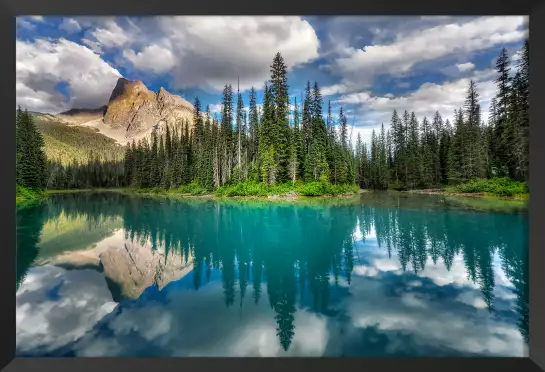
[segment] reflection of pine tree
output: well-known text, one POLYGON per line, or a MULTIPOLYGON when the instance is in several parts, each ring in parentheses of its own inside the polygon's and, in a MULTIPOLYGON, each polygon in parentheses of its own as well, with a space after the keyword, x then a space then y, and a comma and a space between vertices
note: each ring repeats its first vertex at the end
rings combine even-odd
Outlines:
POLYGON ((352 283, 351 282, 352 272, 354 268, 354 246, 351 240, 347 243, 345 243, 344 248, 344 254, 345 270, 345 274, 347 281, 348 284, 352 283))
POLYGON ((36 206, 17 208, 17 235, 16 274, 16 290, 22 284, 28 270, 38 255, 39 249, 38 245, 40 240, 40 235, 47 216, 45 204, 40 204, 36 206))
POLYGON ((492 255, 490 250, 480 250, 478 257, 479 273, 480 287, 483 294, 484 300, 488 307, 489 311, 491 311, 493 307, 494 296, 494 292, 493 292, 495 284, 494 277, 494 272, 492 266, 492 255))
POLYGON ((499 254, 502 260, 502 267, 507 277, 515 287, 513 292, 518 296, 514 310, 519 314, 518 326, 520 331, 526 342, 529 342, 529 288, 528 277, 529 273, 528 246, 527 235, 523 240, 522 245, 520 241, 520 234, 516 234, 515 231, 520 230, 524 231, 527 230, 527 223, 521 219, 518 224, 506 223, 499 227, 505 230, 499 250, 499 254))
POLYGON ((291 344, 292 339, 294 335, 294 331, 295 327, 293 323, 294 321, 294 314, 296 310, 294 305, 294 301, 290 301, 290 300, 287 296, 280 299, 276 306, 277 315, 275 317, 278 325, 277 330, 277 335, 284 350, 287 351, 291 344))
MULTIPOLYGON (((447 270, 451 270, 454 258, 461 253, 468 273, 478 283, 487 304, 492 308, 494 283, 493 260, 494 249, 499 249, 503 269, 515 288, 517 299, 515 310, 519 315, 520 332, 527 338, 528 331, 528 291, 526 245, 520 241, 520 231, 526 227, 514 224, 511 216, 468 214, 462 217, 456 214, 432 212, 422 213, 401 209, 370 208, 364 205, 359 211, 354 208, 282 206, 249 207, 213 203, 210 208, 199 203, 172 203, 151 201, 144 208, 124 202, 122 211, 128 236, 139 238, 150 237, 173 249, 180 248, 194 257, 200 257, 200 262, 195 262, 194 273, 200 273, 204 265, 208 280, 213 268, 221 270, 225 302, 228 307, 235 302, 235 289, 240 285, 241 299, 249 280, 253 281, 253 297, 256 304, 262 295, 262 282, 266 276, 267 293, 271 307, 275 312, 279 340, 283 348, 289 348, 295 331, 294 314, 297 308, 296 300, 302 303, 304 291, 308 287, 316 311, 327 312, 330 293, 329 283, 330 275, 345 277, 350 284, 355 261, 355 249, 352 239, 353 232, 358 226, 364 236, 374 229, 381 243, 397 251, 402 267, 414 266, 417 271, 424 269, 428 255, 436 262, 442 260, 447 270), (286 230, 292 232, 289 239, 276 238, 284 236, 286 230), (234 226, 243 226, 241 233, 233 231, 234 226), (237 269, 238 262, 239 284, 236 283, 237 269), (312 244, 308 244, 308 236, 312 236, 312 244), (316 221, 318 228, 308 220, 316 221)), ((98 217, 106 208, 85 212, 98 217)), ((71 208, 75 210, 89 208, 82 204, 71 208)), ((115 204, 105 199, 104 206, 115 204)))
POLYGON ((193 281, 195 290, 197 290, 200 288, 202 279, 203 263, 203 262, 202 258, 195 257, 194 259, 193 274, 193 281))
POLYGON ((210 253, 206 256, 205 260, 206 270, 205 268, 205 273, 207 284, 210 280, 212 269, 212 260, 211 253, 210 253))
POLYGON ((222 260, 222 280, 224 291, 224 295, 225 303, 227 307, 231 306, 234 302, 235 298, 235 283, 236 279, 235 276, 235 272, 234 253, 231 249, 227 248, 225 252, 225 255, 222 260))
POLYGON ((260 261, 254 261, 252 266, 252 270, 253 292, 253 297, 256 304, 258 303, 261 296, 262 288, 261 290, 262 272, 262 262, 260 261))

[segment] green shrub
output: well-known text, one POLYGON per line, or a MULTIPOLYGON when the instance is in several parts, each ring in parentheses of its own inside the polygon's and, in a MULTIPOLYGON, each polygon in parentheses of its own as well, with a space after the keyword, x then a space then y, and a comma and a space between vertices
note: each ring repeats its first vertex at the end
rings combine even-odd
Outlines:
POLYGON ((485 179, 474 179, 464 183, 454 186, 447 187, 447 192, 468 193, 486 193, 503 197, 513 197, 519 195, 527 194, 529 191, 527 182, 514 181, 506 177, 501 178, 485 179))
POLYGON ((297 189, 298 193, 305 196, 321 196, 326 194, 327 190, 327 184, 323 182, 313 181, 315 182, 311 182, 304 184, 300 185, 297 189))
POLYGON ((397 182, 392 182, 388 184, 389 188, 389 189, 397 191, 404 191, 405 189, 405 188, 401 183, 397 182))
POLYGON ((30 189, 19 185, 17 185, 16 188, 16 198, 19 199, 28 200, 33 199, 37 199, 43 196, 44 192, 43 191, 35 190, 30 189))
POLYGON ((196 181, 193 181, 193 182, 187 185, 182 185, 178 187, 179 188, 174 191, 177 193, 196 195, 200 195, 207 194, 208 192, 205 188, 201 187, 196 181))
POLYGON ((267 188, 264 184, 251 181, 246 182, 242 182, 237 184, 227 185, 221 187, 216 190, 216 194, 220 196, 267 196, 267 188))

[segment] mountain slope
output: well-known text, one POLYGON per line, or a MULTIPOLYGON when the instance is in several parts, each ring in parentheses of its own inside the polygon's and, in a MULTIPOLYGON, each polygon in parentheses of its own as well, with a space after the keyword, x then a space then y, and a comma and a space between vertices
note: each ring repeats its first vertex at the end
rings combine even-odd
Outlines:
POLYGON ((114 143, 125 145, 133 140, 137 141, 144 137, 149 138, 153 130, 157 130, 163 134, 166 129, 166 125, 180 129, 183 125, 187 125, 191 128, 193 124, 193 105, 179 96, 171 94, 161 87, 157 93, 150 90, 140 81, 131 81, 121 77, 113 90, 107 105, 94 109, 73 109, 57 114, 32 113, 39 123, 40 128, 46 137, 46 144, 48 157, 68 159, 73 156, 79 161, 87 157, 90 150, 103 151, 113 154, 118 154, 120 150, 115 148, 114 143), (112 140, 107 141, 103 137, 112 140))
POLYGON ((102 134, 91 128, 65 125, 65 123, 52 121, 45 121, 38 116, 36 122, 37 126, 44 137, 46 157, 50 160, 59 160, 64 164, 70 163, 76 161, 80 163, 84 163, 88 161, 91 155, 94 157, 98 156, 103 160, 119 160, 124 158, 124 148, 113 139, 102 134))

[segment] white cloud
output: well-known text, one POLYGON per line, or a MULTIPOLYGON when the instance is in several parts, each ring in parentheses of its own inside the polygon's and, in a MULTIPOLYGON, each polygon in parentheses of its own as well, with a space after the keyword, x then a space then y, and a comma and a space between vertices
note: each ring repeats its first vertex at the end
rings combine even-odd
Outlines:
POLYGON ((465 291, 456 297, 455 301, 461 302, 468 305, 478 309, 486 309, 487 305, 483 299, 482 296, 477 293, 473 291, 465 291))
POLYGON ((210 111, 213 115, 215 113, 220 114, 222 111, 222 104, 220 103, 218 104, 213 104, 209 105, 210 109, 210 111))
POLYGON ((153 64, 160 63, 160 72, 171 72, 174 78, 174 88, 199 87, 210 91, 219 92, 225 84, 235 84, 239 78, 242 92, 253 86, 259 88, 269 77, 269 67, 276 52, 280 52, 284 58, 286 65, 290 68, 306 63, 318 57, 319 41, 313 28, 308 22, 298 17, 273 16, 269 17, 242 16, 230 17, 204 17, 193 16, 189 17, 158 17, 139 22, 121 37, 105 28, 91 32, 93 40, 105 47, 132 46, 124 54, 137 70, 154 72, 158 68, 153 64), (153 54, 167 56, 166 61, 144 61, 145 53, 153 54), (141 54, 141 60, 136 59, 141 54))
POLYGON ((108 18, 97 18, 98 27, 87 31, 86 34, 86 38, 82 41, 89 45, 93 44, 105 49, 120 47, 122 47, 128 44, 132 41, 132 36, 128 30, 124 30, 114 19, 108 18))
POLYGON ((343 104, 355 105, 358 113, 356 126, 353 135, 353 144, 358 133, 364 138, 370 140, 372 130, 379 131, 383 122, 386 130, 389 128, 392 115, 394 108, 401 117, 406 109, 410 113, 414 111, 420 121, 424 116, 431 120, 437 110, 445 120, 449 119, 452 123, 454 110, 463 107, 464 101, 466 97, 470 79, 475 80, 480 101, 482 120, 487 120, 490 101, 496 93, 496 86, 494 82, 495 70, 473 71, 471 76, 438 84, 429 82, 421 85, 418 89, 406 95, 400 96, 393 96, 387 93, 381 96, 373 96, 368 92, 351 93, 341 96, 336 102, 343 104))
POLYGON ((24 18, 27 18, 25 17, 16 17, 16 26, 24 29, 31 30, 35 28, 36 26, 31 22, 24 18))
POLYGON ((82 29, 78 21, 73 18, 64 18, 63 21, 59 27, 59 28, 68 32, 69 33, 73 33, 78 32, 82 29))
POLYGON ((43 23, 45 23, 45 20, 43 16, 29 16, 29 18, 36 22, 43 23))
POLYGON ((29 109, 42 112, 57 112, 73 108, 96 108, 106 104, 113 88, 121 74, 103 60, 89 48, 64 39, 55 41, 39 39, 32 42, 16 41, 16 88, 17 104, 29 109), (70 93, 69 100, 57 91, 57 86, 60 82, 66 84, 70 93))
POLYGON ((505 17, 482 17, 467 22, 443 24, 422 30, 401 34, 390 44, 369 45, 362 49, 352 48, 350 55, 337 58, 331 65, 332 70, 341 76, 341 83, 347 86, 349 91, 364 89, 371 85, 375 76, 383 74, 389 74, 395 76, 402 76, 410 72, 413 67, 420 62, 429 61, 456 54, 458 56, 465 55, 500 44, 518 41, 522 39, 528 34, 524 28, 526 17, 516 16, 507 16, 505 17))
POLYGON ((321 89, 321 92, 324 97, 332 95, 339 94, 346 92, 347 88, 344 84, 333 84, 335 85, 327 86, 321 89))
POLYGON ((170 49, 161 47, 158 45, 151 45, 146 47, 140 52, 136 53, 132 50, 124 50, 123 56, 132 63, 135 68, 145 71, 150 71, 157 74, 165 73, 171 71, 176 64, 176 60, 175 57, 170 49))
POLYGON ((475 68, 475 66, 473 63, 469 62, 465 63, 456 65, 459 71, 463 72, 471 70, 475 68))
POLYGON ((39 267, 31 268, 16 295, 16 346, 18 351, 31 352, 37 350, 52 351, 79 339, 101 319, 116 307, 102 274, 92 270, 68 270, 48 265, 39 267), (48 291, 60 284, 60 295, 58 300, 49 298, 48 291), (81 290, 81 283, 85 283, 85 291, 81 290))

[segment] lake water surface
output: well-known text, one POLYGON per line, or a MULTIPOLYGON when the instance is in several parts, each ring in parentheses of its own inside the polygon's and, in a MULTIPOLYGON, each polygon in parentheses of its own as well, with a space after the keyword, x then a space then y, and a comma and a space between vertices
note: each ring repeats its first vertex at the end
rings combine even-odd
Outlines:
POLYGON ((443 197, 384 193, 370 193, 344 202, 297 202, 185 200, 133 197, 111 192, 57 195, 37 206, 17 208, 17 248, 16 351, 18 356, 331 356, 364 357, 518 356, 528 356, 528 222, 526 212, 482 212, 456 206, 443 197))

